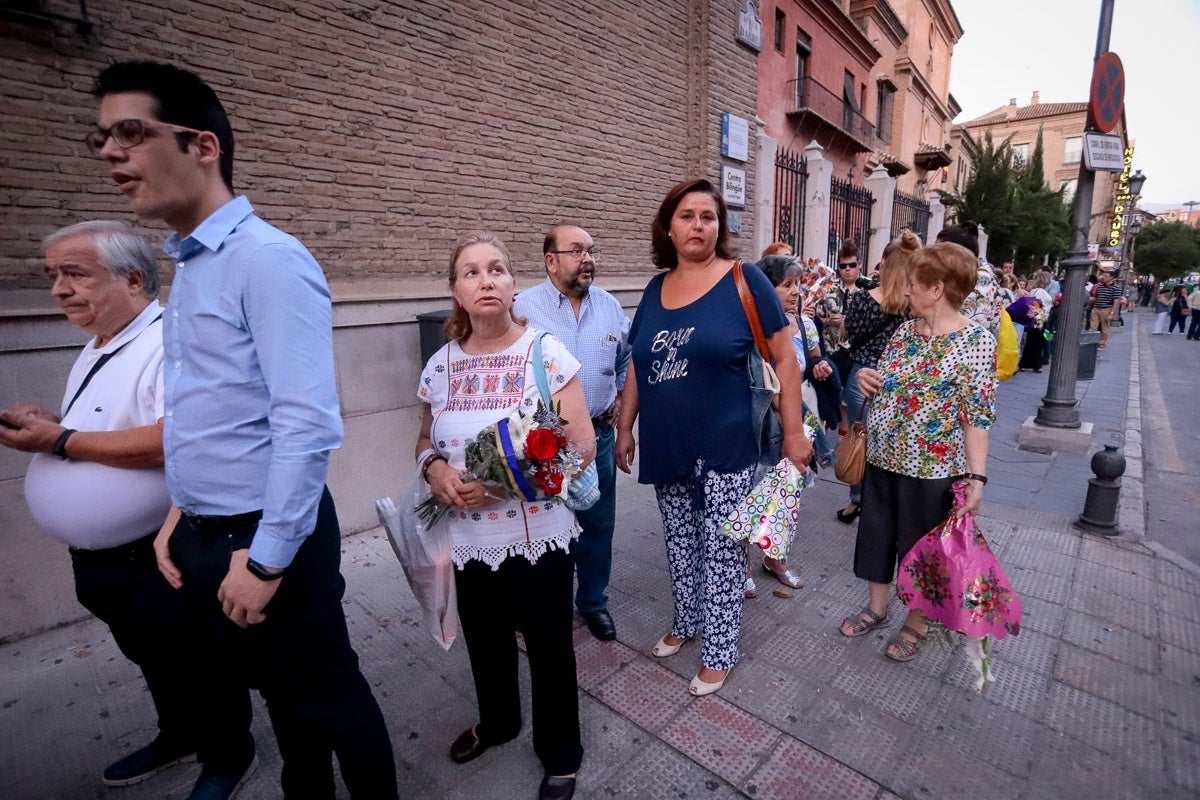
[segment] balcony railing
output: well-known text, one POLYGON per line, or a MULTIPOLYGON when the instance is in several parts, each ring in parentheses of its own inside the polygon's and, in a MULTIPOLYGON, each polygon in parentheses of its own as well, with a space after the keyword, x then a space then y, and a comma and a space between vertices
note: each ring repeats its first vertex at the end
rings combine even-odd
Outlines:
POLYGON ((789 87, 793 94, 793 104, 791 113, 806 114, 814 114, 830 125, 844 133, 867 149, 875 149, 875 127, 839 94, 832 91, 811 77, 801 79, 789 81, 789 87))

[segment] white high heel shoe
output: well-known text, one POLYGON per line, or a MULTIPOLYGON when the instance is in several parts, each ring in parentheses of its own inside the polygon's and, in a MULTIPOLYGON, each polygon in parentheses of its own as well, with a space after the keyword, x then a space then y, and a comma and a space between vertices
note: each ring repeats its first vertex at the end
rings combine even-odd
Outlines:
POLYGON ((699 697, 713 694, 719 691, 724 685, 732 670, 727 670, 725 676, 719 681, 715 683, 711 683, 701 680, 698 674, 692 680, 689 685, 689 694, 699 697))

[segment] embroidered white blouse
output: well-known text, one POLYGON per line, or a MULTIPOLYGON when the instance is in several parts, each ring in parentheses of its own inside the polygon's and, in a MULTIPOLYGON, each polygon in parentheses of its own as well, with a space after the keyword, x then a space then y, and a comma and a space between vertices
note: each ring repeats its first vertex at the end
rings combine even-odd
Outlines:
MULTIPOLYGON (((530 327, 515 343, 503 352, 484 355, 467 355, 454 340, 440 349, 427 363, 420 378, 419 399, 430 406, 433 418, 431 437, 434 447, 456 469, 465 469, 465 446, 485 427, 504 418, 519 407, 525 414, 534 412, 540 395, 529 360, 535 331, 530 327)), ((461 569, 469 559, 482 561, 495 570, 507 557, 522 556, 534 564, 540 556, 554 549, 566 550, 580 532, 572 511, 556 501, 524 502, 513 498, 479 509, 455 509, 445 518, 451 532, 453 561, 461 569)), ((542 339, 543 360, 551 393, 559 391, 578 372, 580 365, 558 338, 548 335, 542 339)))

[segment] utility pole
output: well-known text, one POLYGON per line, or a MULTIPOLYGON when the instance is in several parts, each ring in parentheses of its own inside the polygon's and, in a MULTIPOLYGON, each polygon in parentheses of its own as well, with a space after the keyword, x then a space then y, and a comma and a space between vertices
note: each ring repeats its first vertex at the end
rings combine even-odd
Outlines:
MULTIPOLYGON (((1035 425, 1063 429, 1079 429, 1081 425, 1076 394, 1078 359, 1082 320, 1086 301, 1084 286, 1086 271, 1096 263, 1089 258, 1087 245, 1090 226, 1090 213, 1094 191, 1095 173, 1081 160, 1076 194, 1074 198, 1071 242, 1068 257, 1061 262, 1065 274, 1055 351, 1048 381, 1048 390, 1034 419, 1035 425)), ((1109 50, 1114 0, 1102 0, 1094 62, 1109 50)), ((1090 113, 1084 131, 1095 130, 1090 113)))

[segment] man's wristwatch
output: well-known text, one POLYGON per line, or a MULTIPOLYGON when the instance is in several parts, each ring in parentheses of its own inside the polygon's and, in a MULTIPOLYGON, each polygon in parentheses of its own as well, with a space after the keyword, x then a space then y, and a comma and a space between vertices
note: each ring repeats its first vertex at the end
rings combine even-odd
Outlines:
POLYGON ((64 461, 69 459, 65 449, 68 439, 78 431, 69 428, 64 430, 57 440, 51 451, 52 455, 64 461))
POLYGON ((268 568, 249 558, 246 565, 247 570, 257 578, 263 581, 273 581, 281 579, 284 574, 284 569, 274 572, 269 570, 277 568, 268 568))

